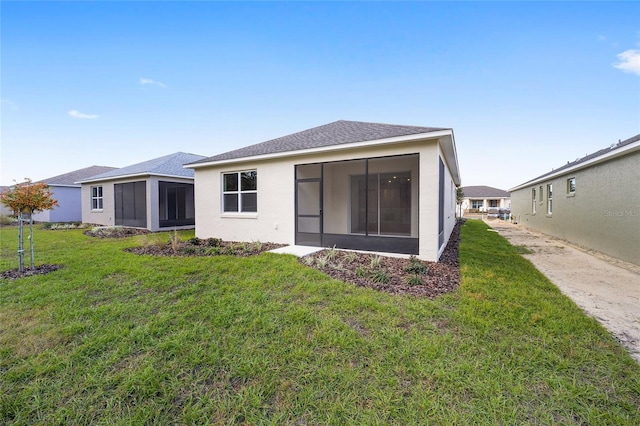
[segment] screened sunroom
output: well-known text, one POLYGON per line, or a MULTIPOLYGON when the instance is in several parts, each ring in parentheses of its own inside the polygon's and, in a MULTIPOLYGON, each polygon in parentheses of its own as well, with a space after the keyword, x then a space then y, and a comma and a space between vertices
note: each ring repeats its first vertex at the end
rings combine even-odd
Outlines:
POLYGON ((418 254, 418 193, 419 154, 393 156, 295 165, 296 181, 296 244, 324 247, 335 246, 339 248, 418 254))

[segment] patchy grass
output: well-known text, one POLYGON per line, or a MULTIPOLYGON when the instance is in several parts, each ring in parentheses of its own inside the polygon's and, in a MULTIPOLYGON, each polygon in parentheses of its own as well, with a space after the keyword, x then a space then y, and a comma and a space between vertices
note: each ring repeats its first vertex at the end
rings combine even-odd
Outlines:
MULTIPOLYGON (((0 281, 0 423, 5 424, 418 424, 640 424, 640 368, 602 327, 582 313, 509 244, 479 221, 468 221, 463 227, 460 256, 462 282, 459 292, 433 300, 387 294, 337 281, 289 256, 266 253, 251 257, 172 257, 138 256, 123 249, 168 240, 168 233, 100 240, 83 235, 81 230, 35 231, 36 261, 65 266, 47 275, 0 281)), ((16 229, 3 227, 0 231, 0 271, 15 268, 16 229)), ((193 232, 179 232, 180 239, 193 238, 193 232)))
POLYGON ((514 248, 518 254, 532 254, 534 251, 530 249, 526 246, 524 245, 515 245, 514 248))

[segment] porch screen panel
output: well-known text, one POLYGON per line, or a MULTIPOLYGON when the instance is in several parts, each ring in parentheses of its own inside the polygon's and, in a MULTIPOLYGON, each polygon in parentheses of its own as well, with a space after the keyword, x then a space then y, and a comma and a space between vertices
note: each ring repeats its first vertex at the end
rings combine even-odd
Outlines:
POLYGON ((115 203, 115 224, 120 226, 143 227, 147 227, 146 212, 146 181, 140 181, 114 185, 115 203))
POLYGON ((185 226, 195 225, 194 195, 193 184, 159 181, 159 227, 185 226))
POLYGON ((366 190, 366 160, 354 160, 325 163, 323 177, 323 229, 325 233, 349 235, 354 232, 365 234, 366 228, 366 201, 367 197, 366 190), (359 201, 354 204, 354 197, 359 201))

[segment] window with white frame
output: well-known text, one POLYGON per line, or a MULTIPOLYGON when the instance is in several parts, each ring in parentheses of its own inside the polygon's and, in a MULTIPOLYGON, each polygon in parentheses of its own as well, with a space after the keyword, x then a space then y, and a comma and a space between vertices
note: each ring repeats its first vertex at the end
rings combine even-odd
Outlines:
POLYGON ((249 171, 244 171, 228 173, 223 173, 222 177, 223 193, 223 212, 228 213, 253 213, 257 212, 257 171, 251 170, 249 171))
POLYGON ((537 197, 536 188, 532 188, 532 213, 536 213, 536 211, 537 197))
POLYGON ((488 204, 490 208, 497 208, 498 206, 498 200, 494 199, 490 200, 488 200, 488 204))
POLYGON ((567 179, 567 194, 575 194, 576 186, 576 178, 574 177, 567 179))
POLYGON ((91 209, 94 210, 102 210, 103 208, 103 187, 101 186, 92 186, 91 189, 91 209))
POLYGON ((483 207, 483 200, 472 200, 472 209, 482 209, 483 207))
POLYGON ((547 212, 550 216, 551 215, 553 210, 553 185, 548 183, 547 188, 547 212))

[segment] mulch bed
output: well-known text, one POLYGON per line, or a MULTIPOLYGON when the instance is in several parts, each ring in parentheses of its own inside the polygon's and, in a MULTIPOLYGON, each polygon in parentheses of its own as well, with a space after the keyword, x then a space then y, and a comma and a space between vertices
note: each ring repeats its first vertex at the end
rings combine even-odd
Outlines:
POLYGON ((18 270, 20 269, 16 269, 5 271, 0 274, 0 278, 7 279, 11 279, 11 280, 30 276, 39 275, 44 275, 62 268, 62 265, 50 264, 43 264, 37 266, 33 268, 25 268, 23 273, 18 270))
POLYGON ((207 239, 203 240, 195 238, 185 241, 178 241, 174 243, 151 244, 125 249, 125 251, 140 255, 165 256, 207 256, 226 255, 244 257, 255 255, 278 248, 285 246, 284 244, 253 242, 248 243, 240 242, 223 241, 218 239, 207 239))
POLYGON ((115 227, 97 227, 86 231, 83 233, 88 236, 100 238, 124 238, 132 236, 139 235, 149 234, 150 230, 139 228, 115 227))
POLYGON ((457 223, 439 262, 430 262, 401 258, 380 256, 364 253, 355 253, 329 249, 318 252, 300 259, 303 264, 317 269, 336 279, 364 287, 393 294, 409 294, 415 296, 433 298, 456 290, 459 285, 458 247, 460 238, 460 230, 461 222, 457 223), (428 272, 424 274, 419 274, 419 283, 408 281, 416 275, 406 270, 415 267, 416 263, 425 266, 428 272), (379 258, 379 265, 372 265, 372 259, 379 258), (386 280, 380 278, 385 276, 386 280))

